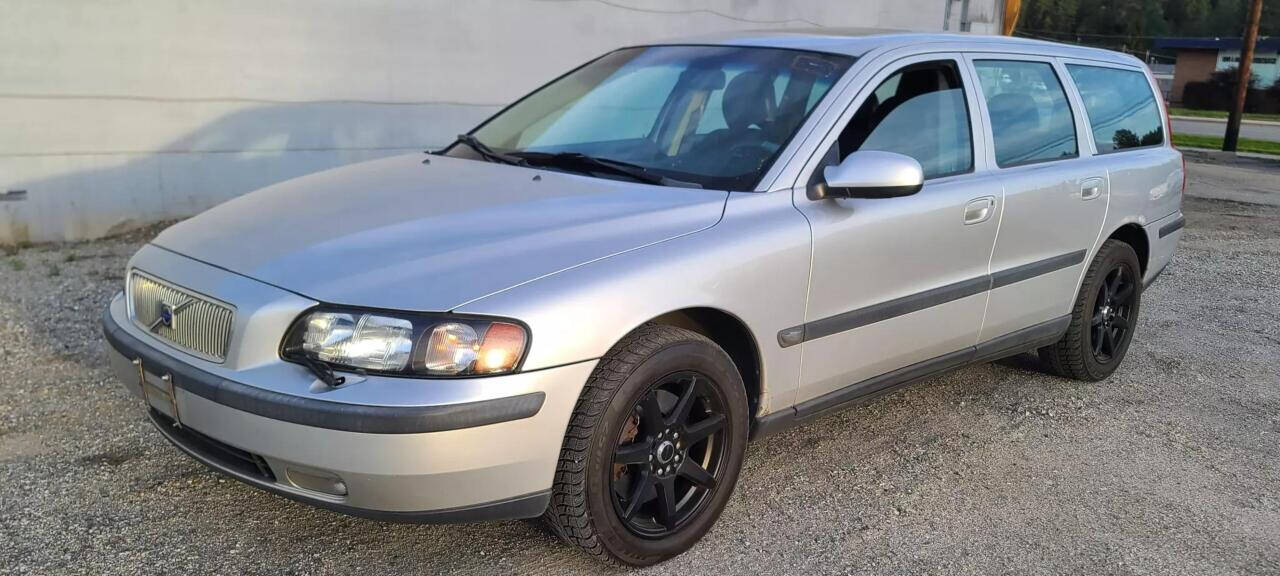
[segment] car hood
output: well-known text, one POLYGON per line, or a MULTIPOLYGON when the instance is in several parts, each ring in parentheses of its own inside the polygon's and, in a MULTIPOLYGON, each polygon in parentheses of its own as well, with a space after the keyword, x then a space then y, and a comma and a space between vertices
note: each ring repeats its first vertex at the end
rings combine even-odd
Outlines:
POLYGON ((727 192, 648 185, 438 156, 425 165, 420 154, 371 161, 297 178, 236 198, 165 230, 153 242, 162 248, 328 303, 412 310, 449 310, 466 302, 567 268, 713 226, 723 213, 727 192))

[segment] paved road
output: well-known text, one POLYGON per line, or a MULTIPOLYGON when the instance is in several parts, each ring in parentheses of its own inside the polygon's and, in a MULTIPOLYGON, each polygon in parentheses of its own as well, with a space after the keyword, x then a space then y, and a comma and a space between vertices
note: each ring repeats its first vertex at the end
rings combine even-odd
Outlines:
MULTIPOLYGON (((1226 125, 1226 120, 1173 118, 1173 130, 1175 134, 1186 134, 1221 137, 1225 135, 1226 125)), ((1280 123, 1262 123, 1244 122, 1241 126, 1240 137, 1245 138, 1274 141, 1280 142, 1280 123)))
MULTIPOLYGON (((740 484, 719 524, 690 553, 639 574, 1279 574, 1280 563, 1280 207, 1258 201, 1280 199, 1280 169, 1265 165, 1224 167, 1192 164, 1186 227, 1176 262, 1143 297, 1138 333, 1124 366, 1105 383, 1071 382, 1041 374, 1029 356, 966 368, 751 445, 740 484)), ((97 313, 121 284, 125 261, 148 236, 65 246, 39 246, 0 258, 0 557, 0 574, 613 574, 528 522, 459 526, 391 525, 341 516, 269 495, 212 473, 164 442, 105 367, 97 313)))

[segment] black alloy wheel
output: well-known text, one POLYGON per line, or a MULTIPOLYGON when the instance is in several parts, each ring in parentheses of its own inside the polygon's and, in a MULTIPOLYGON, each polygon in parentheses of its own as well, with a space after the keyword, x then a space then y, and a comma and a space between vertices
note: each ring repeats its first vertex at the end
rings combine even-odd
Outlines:
POLYGON ((716 486, 723 462, 725 445, 717 436, 725 427, 724 400, 716 395, 716 388, 709 376, 691 371, 683 371, 668 375, 654 385, 632 408, 633 413, 624 426, 614 453, 610 472, 615 511, 626 527, 635 534, 649 538, 663 538, 677 530, 701 510, 716 486))
POLYGON ((1112 238, 1103 243, 1087 269, 1070 316, 1070 321, 1067 331, 1057 343, 1039 349, 1040 357, 1050 372, 1069 378, 1088 381, 1098 381, 1107 377, 1116 370, 1123 360, 1137 327, 1142 291, 1142 268, 1136 252, 1130 244, 1112 238))
POLYGON ((1124 265, 1117 265, 1110 270, 1099 286, 1091 321, 1090 339, 1092 352, 1096 361, 1105 364, 1116 358, 1121 343, 1125 343, 1130 329, 1134 300, 1138 292, 1136 280, 1124 265))
POLYGON ((731 497, 745 454, 750 419, 746 388, 734 362, 719 345, 698 333, 672 325, 644 324, 618 342, 599 360, 576 404, 565 435, 549 506, 543 517, 552 530, 587 553, 609 564, 643 566, 655 564, 688 550, 713 526, 731 497))

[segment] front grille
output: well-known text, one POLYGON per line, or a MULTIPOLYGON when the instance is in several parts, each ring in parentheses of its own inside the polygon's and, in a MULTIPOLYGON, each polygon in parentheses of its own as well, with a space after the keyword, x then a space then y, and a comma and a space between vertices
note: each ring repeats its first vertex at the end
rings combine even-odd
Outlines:
POLYGON ((224 361, 232 331, 234 311, 231 307, 192 292, 168 284, 138 271, 132 270, 127 284, 130 313, 134 321, 139 327, 180 348, 202 358, 220 363, 224 361))
POLYGON ((245 451, 209 437, 184 426, 175 426, 174 420, 154 409, 150 409, 149 414, 158 428, 176 444, 201 458, 215 463, 240 475, 272 483, 276 481, 274 474, 265 459, 258 455, 245 451))

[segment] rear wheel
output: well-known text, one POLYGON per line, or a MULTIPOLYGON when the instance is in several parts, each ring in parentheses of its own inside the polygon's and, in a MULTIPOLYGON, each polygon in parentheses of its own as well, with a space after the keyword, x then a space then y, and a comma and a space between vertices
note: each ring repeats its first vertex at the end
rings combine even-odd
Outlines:
POLYGON ((697 542, 718 518, 732 492, 742 463, 747 434, 747 400, 741 378, 727 354, 707 338, 685 329, 649 323, 620 341, 602 360, 585 387, 571 420, 562 451, 551 503, 544 517, 558 534, 602 560, 632 565, 650 565, 681 553, 697 542))
POLYGON ((1119 366, 1131 342, 1138 317, 1142 287, 1141 268, 1136 254, 1129 244, 1116 240, 1108 240, 1103 244, 1086 274, 1072 314, 1071 325, 1060 341, 1039 351, 1042 360, 1055 374, 1079 380, 1096 381, 1106 378, 1119 366))

